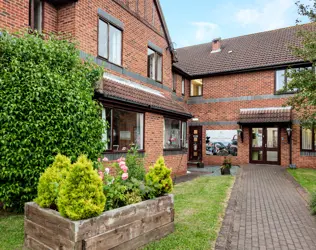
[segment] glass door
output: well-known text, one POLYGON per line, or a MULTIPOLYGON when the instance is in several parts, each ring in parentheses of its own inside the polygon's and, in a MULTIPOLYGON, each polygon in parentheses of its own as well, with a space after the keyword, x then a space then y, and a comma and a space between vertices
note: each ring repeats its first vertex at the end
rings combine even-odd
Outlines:
POLYGON ((266 128, 266 140, 265 144, 266 158, 266 163, 271 164, 279 164, 279 128, 275 127, 270 127, 272 128, 266 128))
POLYGON ((201 161, 202 159, 202 127, 200 126, 190 126, 189 131, 189 160, 192 161, 201 161))
POLYGON ((280 164, 279 159, 279 150, 280 146, 279 129, 278 127, 261 127, 257 128, 251 128, 250 147, 250 163, 267 164, 280 164))
POLYGON ((251 146, 250 155, 250 162, 255 163, 264 163, 264 141, 263 143, 264 137, 264 128, 253 128, 251 129, 252 133, 250 139, 251 146))

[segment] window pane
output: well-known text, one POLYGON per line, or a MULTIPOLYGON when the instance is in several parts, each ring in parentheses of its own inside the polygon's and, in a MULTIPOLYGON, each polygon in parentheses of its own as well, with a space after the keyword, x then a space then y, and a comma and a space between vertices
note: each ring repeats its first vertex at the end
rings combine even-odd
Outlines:
POLYGON ((185 80, 186 79, 182 78, 182 81, 181 92, 183 96, 185 92, 185 80))
POLYGON ((187 138, 187 124, 186 122, 182 122, 182 146, 183 148, 187 148, 188 147, 187 138))
POLYGON ((162 56, 158 54, 156 54, 157 58, 157 78, 156 80, 160 82, 162 81, 162 56))
POLYGON ((164 148, 167 149, 180 148, 181 143, 180 142, 180 121, 178 120, 171 119, 165 118, 164 125, 164 148))
POLYGON ((98 43, 98 55, 104 58, 108 58, 108 24, 99 19, 99 26, 98 43))
POLYGON ((42 2, 39 0, 34 0, 34 29, 38 30, 40 33, 42 30, 42 2))
POLYGON ((112 147, 114 151, 125 151, 131 148, 131 146, 136 145, 141 149, 143 148, 143 114, 139 114, 134 112, 125 111, 121 110, 113 109, 113 145, 112 147))
POLYGON ((263 143, 263 129, 261 128, 253 128, 252 131, 252 147, 262 147, 263 143))
POLYGON ((106 121, 108 126, 105 130, 102 136, 102 141, 105 142, 106 142, 105 150, 110 150, 111 148, 111 134, 112 136, 111 129, 111 118, 112 110, 108 108, 103 108, 102 111, 102 119, 106 121))
POLYGON ((155 53, 154 51, 148 48, 148 77, 150 77, 150 78, 155 80, 155 70, 156 66, 155 53))
POLYGON ((276 151, 267 151, 267 161, 272 162, 277 162, 278 160, 278 152, 276 151))
POLYGON ((302 128, 302 149, 305 150, 312 150, 312 131, 309 129, 302 128))
POLYGON ((190 95, 193 96, 201 96, 202 94, 202 88, 203 84, 202 79, 196 79, 191 81, 190 92, 191 92, 190 95))
POLYGON ((278 146, 278 128, 267 128, 267 148, 277 148, 278 146))
POLYGON ((276 73, 276 91, 282 90, 285 86, 285 70, 277 70, 276 73))
POLYGON ((122 43, 122 32, 118 29, 110 25, 109 24, 110 29, 109 40, 109 61, 118 65, 121 65, 121 61, 122 43))
POLYGON ((263 151, 253 151, 252 154, 252 160, 255 161, 262 161, 263 159, 263 151))

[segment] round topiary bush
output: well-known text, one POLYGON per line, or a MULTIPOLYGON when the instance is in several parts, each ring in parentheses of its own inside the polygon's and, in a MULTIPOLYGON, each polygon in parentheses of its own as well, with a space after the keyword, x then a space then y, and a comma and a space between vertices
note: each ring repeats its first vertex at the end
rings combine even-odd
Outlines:
POLYGON ((57 203, 59 211, 62 216, 67 217, 73 220, 78 220, 90 218, 100 215, 104 210, 106 198, 103 192, 103 184, 101 179, 97 173, 93 168, 92 162, 88 160, 86 156, 80 156, 77 161, 78 162, 74 163, 60 189, 57 203))
POLYGON ((173 188, 173 184, 171 176, 171 169, 167 168, 165 165, 164 158, 161 156, 156 162, 153 167, 150 167, 150 171, 146 174, 145 179, 146 186, 150 187, 152 191, 151 190, 150 198, 158 197, 171 192, 173 188))
POLYGON ((45 171, 41 176, 39 180, 38 189, 38 196, 34 201, 44 208, 55 208, 57 205, 57 199, 61 184, 66 178, 68 172, 71 167, 71 163, 70 159, 65 156, 58 154, 55 159, 53 165, 48 168, 45 171))
POLYGON ((0 200, 6 208, 22 209, 25 202, 33 200, 37 193, 36 189, 40 175, 54 161, 54 157, 59 153, 69 156, 73 161, 81 154, 86 154, 91 160, 95 161, 105 147, 101 140, 105 125, 101 118, 101 106, 94 98, 94 85, 102 76, 102 69, 88 62, 81 60, 78 50, 74 44, 53 36, 49 37, 36 34, 23 34, 13 35, 3 32, 0 36, 0 167, 0 200))

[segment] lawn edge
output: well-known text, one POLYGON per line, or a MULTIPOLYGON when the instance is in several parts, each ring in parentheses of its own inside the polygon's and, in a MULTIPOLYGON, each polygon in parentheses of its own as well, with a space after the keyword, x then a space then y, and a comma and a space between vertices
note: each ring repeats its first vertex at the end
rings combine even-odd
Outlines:
POLYGON ((237 202, 240 184, 240 180, 242 172, 242 167, 240 167, 237 172, 234 183, 231 188, 231 190, 227 205, 225 208, 224 215, 225 213, 224 218, 221 223, 219 233, 218 231, 218 236, 215 242, 215 248, 213 249, 220 250, 228 249, 228 248, 230 244, 230 235, 233 228, 233 223, 237 207, 237 202))

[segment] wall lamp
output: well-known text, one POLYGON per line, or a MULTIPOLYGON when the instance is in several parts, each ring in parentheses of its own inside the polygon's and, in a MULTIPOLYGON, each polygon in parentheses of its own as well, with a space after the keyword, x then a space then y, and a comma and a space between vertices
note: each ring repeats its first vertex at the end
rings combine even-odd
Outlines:
POLYGON ((237 130, 238 136, 241 140, 242 144, 243 142, 243 131, 242 126, 239 127, 241 128, 237 130))
POLYGON ((288 127, 286 130, 288 139, 288 143, 290 144, 291 143, 292 129, 293 128, 288 127))

